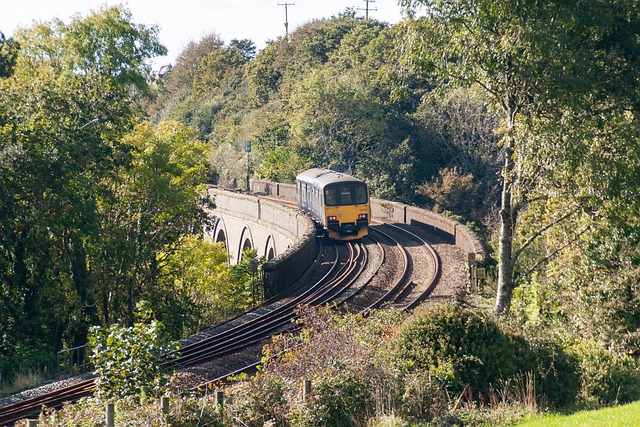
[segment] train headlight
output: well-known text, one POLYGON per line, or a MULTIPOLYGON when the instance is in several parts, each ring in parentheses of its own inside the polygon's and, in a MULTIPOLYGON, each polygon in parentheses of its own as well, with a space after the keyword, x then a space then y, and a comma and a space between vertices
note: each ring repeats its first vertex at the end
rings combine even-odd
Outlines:
POLYGON ((358 217, 358 219, 367 219, 367 214, 359 214, 358 217))
POLYGON ((328 221, 337 221, 337 216, 328 216, 328 221))

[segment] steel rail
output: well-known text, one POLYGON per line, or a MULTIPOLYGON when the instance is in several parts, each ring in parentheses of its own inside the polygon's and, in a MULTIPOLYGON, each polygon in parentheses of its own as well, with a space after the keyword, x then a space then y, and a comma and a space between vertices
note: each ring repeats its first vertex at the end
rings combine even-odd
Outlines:
MULTIPOLYGON (((184 347, 181 352, 187 351, 175 361, 167 359, 163 364, 167 367, 189 366, 224 355, 233 353, 263 340, 288 324, 291 325, 292 314, 295 307, 301 304, 320 304, 328 301, 337 293, 341 292, 339 286, 355 269, 358 257, 353 252, 361 253, 361 248, 354 252, 354 245, 348 245, 350 252, 349 261, 337 271, 339 251, 336 249, 336 258, 332 263, 331 269, 319 280, 312 286, 300 295, 284 305, 257 318, 222 332, 212 337, 184 347), (327 278, 332 274, 336 275, 333 280, 327 278), (276 311, 276 317, 271 313, 276 311)), ((57 409, 67 402, 73 402, 91 394, 95 391, 96 386, 93 379, 83 381, 73 386, 64 388, 36 398, 30 399, 0 408, 0 426, 12 426, 17 420, 32 416, 37 416, 43 407, 57 409)), ((301 280, 308 277, 309 270, 301 280)), ((275 298, 269 300, 275 303, 275 298)))

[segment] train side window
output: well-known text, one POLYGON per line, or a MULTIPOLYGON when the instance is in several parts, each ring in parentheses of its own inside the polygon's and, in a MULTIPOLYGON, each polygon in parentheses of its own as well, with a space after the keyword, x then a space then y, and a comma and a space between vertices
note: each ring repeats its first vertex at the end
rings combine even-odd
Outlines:
POLYGON ((336 206, 337 204, 337 193, 336 188, 326 188, 325 191, 325 202, 327 206, 336 206))
POLYGON ((355 192, 356 204, 365 204, 367 201, 367 191, 365 186, 360 185, 355 187, 355 192))
POLYGON ((347 186, 345 186, 340 188, 340 199, 341 205, 348 205, 353 204, 352 197, 351 188, 347 186))

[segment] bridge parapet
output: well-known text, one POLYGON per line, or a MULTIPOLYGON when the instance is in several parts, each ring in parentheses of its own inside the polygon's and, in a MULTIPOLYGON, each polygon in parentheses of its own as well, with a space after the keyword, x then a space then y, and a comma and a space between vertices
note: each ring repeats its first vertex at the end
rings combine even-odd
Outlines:
MULTIPOLYGON (((309 217, 296 209, 251 195, 209 187, 209 194, 214 197, 216 206, 212 214, 218 217, 225 217, 228 223, 232 217, 243 221, 241 226, 236 224, 236 228, 247 227, 241 234, 236 230, 236 236, 240 236, 239 241, 227 247, 231 255, 237 246, 238 260, 241 252, 245 247, 245 240, 249 238, 248 227, 253 231, 251 237, 256 236, 256 241, 259 230, 269 229, 288 240, 286 248, 264 264, 262 269, 266 297, 271 296, 286 289, 292 285, 301 277, 314 261, 318 252, 315 235, 315 225, 309 217)), ((273 240, 279 238, 272 235, 268 236, 273 240)), ((268 240, 261 245, 270 245, 268 240)), ((257 244, 252 241, 252 247, 257 244)))
MULTIPOLYGON (((486 252, 480 240, 474 232, 466 226, 457 221, 435 213, 429 210, 407 205, 401 203, 377 199, 371 199, 372 219, 405 224, 421 224, 451 239, 453 243, 466 253, 472 267, 485 262, 486 258, 486 252)), ((278 183, 261 180, 252 180, 251 185, 252 190, 272 195, 278 195, 289 200, 296 200, 296 192, 295 185, 278 183)))

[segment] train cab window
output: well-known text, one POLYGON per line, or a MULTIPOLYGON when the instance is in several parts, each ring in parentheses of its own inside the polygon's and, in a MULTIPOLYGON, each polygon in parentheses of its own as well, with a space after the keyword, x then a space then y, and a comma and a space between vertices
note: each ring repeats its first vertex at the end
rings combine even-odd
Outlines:
POLYGON ((351 187, 347 186, 342 186, 340 189, 340 204, 343 205, 348 205, 353 204, 352 197, 351 187))
POLYGON ((334 206, 338 205, 337 196, 337 189, 335 188, 327 188, 324 190, 325 196, 325 204, 328 206, 334 206))
POLYGON ((358 204, 365 204, 367 201, 367 191, 366 186, 362 185, 359 185, 355 187, 355 203, 358 204))

